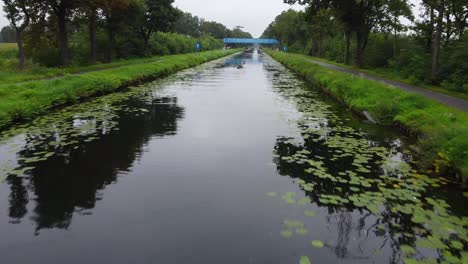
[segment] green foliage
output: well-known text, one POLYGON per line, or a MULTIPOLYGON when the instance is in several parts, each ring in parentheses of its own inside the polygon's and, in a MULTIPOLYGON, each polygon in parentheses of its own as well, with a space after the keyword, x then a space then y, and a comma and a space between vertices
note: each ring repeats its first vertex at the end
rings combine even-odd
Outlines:
MULTIPOLYGON (((354 59, 358 67, 375 70, 388 77, 420 86, 435 85, 437 90, 445 93, 462 97, 468 93, 468 35, 462 33, 466 30, 466 25, 457 20, 443 22, 448 25, 444 28, 445 39, 442 43, 439 63, 440 67, 435 77, 431 76, 434 58, 431 53, 435 25, 430 25, 431 21, 426 13, 422 22, 415 23, 412 34, 401 34, 409 27, 401 24, 400 17, 414 18, 407 1, 335 1, 287 0, 288 3, 299 2, 308 6, 304 11, 288 10, 277 16, 264 32, 262 37, 276 38, 289 47, 289 52, 311 55, 341 63, 345 63, 346 47, 346 32, 349 33, 350 44, 348 52, 350 60, 354 59), (367 25, 358 22, 362 19, 373 22, 367 25), (364 5, 370 5, 362 12, 356 12, 363 9, 364 5), (361 42, 358 41, 358 32, 361 38, 361 42), (356 46, 361 45, 361 50, 356 46)), ((445 20, 452 19, 466 11, 466 5, 461 2, 453 2, 445 20)))
POLYGON ((12 67, 17 64, 17 47, 15 43, 0 43, 0 70, 8 69, 8 68, 12 67))
POLYGON ((198 39, 174 33, 165 33, 159 32, 154 34, 150 40, 150 48, 151 54, 157 55, 161 55, 180 54, 194 52, 196 43, 200 42, 202 46, 202 50, 206 51, 210 50, 219 49, 223 47, 222 41, 214 39, 214 38, 208 35, 198 39))
POLYGON ((0 43, 12 43, 16 42, 16 34, 13 28, 9 26, 4 26, 0 31, 0 43))
POLYGON ((278 15, 275 19, 267 28, 262 35, 262 38, 275 38, 279 40, 282 45, 286 45, 290 46, 290 49, 295 46, 294 51, 300 51, 304 41, 304 36, 306 33, 306 29, 307 25, 304 23, 305 19, 305 13, 292 10, 287 10, 278 15))
POLYGON ((452 47, 448 49, 442 54, 444 63, 441 70, 441 78, 445 81, 442 81, 442 87, 443 87, 449 90, 460 92, 468 94, 468 35, 465 35, 463 39, 454 43, 452 47))
POLYGON ((100 63, 109 63, 115 60, 158 55, 165 55, 192 52, 194 43, 200 40, 204 45, 204 50, 210 50, 223 47, 221 42, 213 39, 220 39, 227 36, 240 37, 251 37, 251 35, 237 27, 231 30, 222 24, 201 19, 189 13, 185 13, 174 7, 174 0, 101 0, 97 1, 81 0, 50 0, 46 1, 20 0, 5 0, 5 15, 13 27, 3 27, 1 34, 1 41, 11 41, 18 31, 24 44, 24 49, 20 49, 21 67, 30 70, 38 65, 48 67, 69 67, 100 63), (158 32, 180 33, 182 35, 164 35, 158 32), (27 60, 24 67, 25 56, 27 60))
POLYGON ((392 88, 383 84, 327 69, 310 62, 305 55, 287 54, 267 50, 273 57, 308 80, 318 85, 323 89, 344 101, 349 107, 359 112, 368 111, 383 124, 400 124, 419 135, 418 145, 424 162, 426 166, 434 166, 441 163, 436 161, 444 160, 444 164, 457 168, 464 177, 468 177, 468 137, 468 115, 463 112, 450 108, 418 95, 392 88))
POLYGON ((129 85, 156 78, 215 59, 234 53, 237 50, 231 50, 227 51, 215 51, 203 52, 198 54, 176 55, 168 56, 160 58, 159 60, 108 69, 103 71, 90 72, 74 76, 66 76, 62 78, 52 79, 47 79, 25 82, 19 84, 11 83, 4 83, 0 84, 0 95, 2 99, 0 102, 0 127, 4 127, 15 121, 21 120, 33 117, 45 112, 51 108, 76 102, 80 99, 92 96, 108 93, 129 85))

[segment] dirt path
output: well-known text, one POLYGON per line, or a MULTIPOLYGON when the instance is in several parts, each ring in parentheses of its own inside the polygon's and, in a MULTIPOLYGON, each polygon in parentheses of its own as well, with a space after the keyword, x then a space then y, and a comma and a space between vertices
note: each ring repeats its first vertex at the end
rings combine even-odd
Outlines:
POLYGON ((311 59, 309 59, 310 62, 326 67, 330 69, 354 75, 386 84, 406 91, 417 93, 451 107, 467 112, 468 110, 468 101, 458 98, 440 93, 435 92, 430 90, 419 87, 406 84, 399 82, 386 79, 372 75, 361 72, 357 70, 350 69, 311 59))

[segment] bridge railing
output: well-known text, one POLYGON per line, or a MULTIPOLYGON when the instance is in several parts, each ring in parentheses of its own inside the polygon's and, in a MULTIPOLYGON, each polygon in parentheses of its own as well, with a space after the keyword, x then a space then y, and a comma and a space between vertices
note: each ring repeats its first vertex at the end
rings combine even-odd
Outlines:
POLYGON ((224 43, 227 44, 264 44, 275 45, 279 45, 280 43, 278 40, 274 39, 263 39, 245 38, 224 38, 224 43))

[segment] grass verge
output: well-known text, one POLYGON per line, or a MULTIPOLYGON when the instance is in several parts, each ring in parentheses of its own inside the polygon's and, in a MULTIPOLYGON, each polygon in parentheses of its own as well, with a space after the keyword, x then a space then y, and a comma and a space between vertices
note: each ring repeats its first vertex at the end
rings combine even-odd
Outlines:
POLYGON ((10 50, 15 50, 17 46, 17 44, 15 43, 0 43, 0 53, 1 51, 10 50))
POLYGON ((317 85, 322 89, 346 104, 350 108, 361 113, 365 111, 369 112, 382 124, 402 126, 418 136, 417 148, 422 158, 422 165, 426 167, 432 166, 438 174, 447 173, 453 170, 465 180, 468 180, 468 115, 464 112, 448 107, 417 94, 406 92, 378 82, 331 70, 325 67, 310 62, 307 56, 296 54, 287 54, 270 50, 265 50, 268 54, 291 70, 307 80, 317 85))
POLYGON ((448 90, 440 86, 431 85, 423 83, 420 81, 416 83, 414 80, 406 79, 399 76, 394 72, 390 69, 384 68, 368 69, 364 69, 353 66, 340 63, 332 61, 317 57, 309 56, 309 58, 315 60, 333 65, 340 67, 349 69, 372 75, 394 81, 400 82, 406 84, 420 87, 429 90, 436 92, 441 93, 462 99, 468 100, 468 94, 465 93, 448 90))
POLYGON ((69 75, 61 78, 40 80, 24 82, 19 84, 12 83, 0 84, 0 129, 5 127, 17 121, 31 118, 46 112, 52 108, 75 103, 82 99, 94 96, 102 95, 131 85, 169 75, 169 74, 235 53, 240 50, 219 50, 207 52, 166 56, 161 57, 156 61, 119 67, 100 71, 86 73, 78 75, 69 75))

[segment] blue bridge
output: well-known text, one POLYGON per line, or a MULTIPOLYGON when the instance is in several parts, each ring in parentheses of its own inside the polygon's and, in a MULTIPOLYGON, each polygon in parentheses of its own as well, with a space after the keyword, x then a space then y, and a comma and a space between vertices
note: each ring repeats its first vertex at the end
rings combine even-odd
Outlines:
POLYGON ((240 38, 224 38, 224 43, 227 44, 264 44, 275 45, 279 45, 280 43, 278 40, 274 39, 258 39, 240 38))

